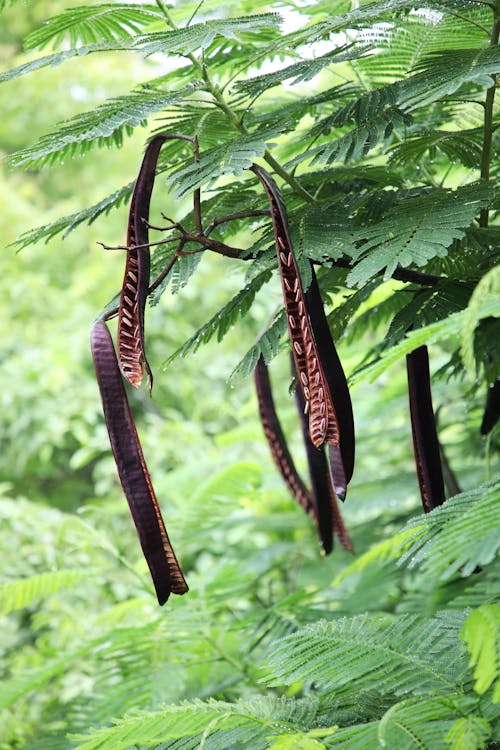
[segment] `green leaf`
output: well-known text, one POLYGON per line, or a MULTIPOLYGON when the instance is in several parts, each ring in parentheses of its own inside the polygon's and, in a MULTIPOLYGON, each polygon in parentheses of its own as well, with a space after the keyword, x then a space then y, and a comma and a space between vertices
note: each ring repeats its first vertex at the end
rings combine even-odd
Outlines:
POLYGON ((134 182, 131 182, 92 206, 61 218, 42 226, 31 229, 24 233, 12 244, 20 251, 42 240, 46 243, 62 232, 63 239, 83 223, 92 224, 100 215, 106 215, 112 210, 119 207, 129 200, 132 193, 134 182))
POLYGON ((445 693, 459 687, 465 674, 466 664, 457 643, 459 630, 463 623, 463 615, 454 613, 444 614, 426 621, 410 616, 395 617, 369 616, 336 619, 330 622, 318 622, 286 637, 273 646, 268 662, 270 671, 267 684, 274 685, 313 681, 320 694, 336 694, 338 701, 353 691, 373 690, 382 693, 432 695, 436 690, 445 693))
POLYGON ((0 611, 4 614, 30 606, 58 591, 72 587, 91 575, 91 571, 85 570, 68 569, 39 574, 16 581, 6 583, 0 586, 0 611))
POLYGON ((438 578, 443 581, 453 578, 458 574, 462 577, 471 576, 478 567, 487 565, 493 561, 500 548, 500 539, 497 531, 500 526, 500 505, 498 501, 500 486, 500 474, 477 489, 465 492, 448 499, 445 504, 422 517, 418 517, 407 524, 406 530, 414 530, 414 535, 409 546, 405 537, 406 548, 400 562, 409 568, 417 567, 425 573, 438 578))
POLYGON ((280 134, 282 128, 278 127, 239 136, 203 153, 198 163, 190 163, 172 173, 172 183, 176 188, 176 197, 182 197, 202 185, 210 186, 222 175, 233 175, 241 178, 245 170, 251 167, 257 157, 262 157, 268 147, 272 145, 272 141, 280 134))
POLYGON ((371 225, 364 230, 359 230, 356 237, 360 249, 352 255, 356 258, 360 258, 348 277, 348 283, 353 286, 360 286, 385 268, 384 278, 388 279, 394 272, 397 266, 407 267, 413 265, 422 266, 435 257, 443 257, 454 240, 464 237, 466 229, 481 209, 487 207, 492 200, 493 194, 487 184, 480 182, 459 188, 455 191, 430 190, 419 196, 401 200, 383 221, 371 225))
POLYGON ((44 67, 56 67, 69 59, 76 57, 83 57, 91 53, 99 52, 118 51, 126 49, 130 49, 130 45, 125 41, 115 41, 117 42, 103 43, 92 45, 81 46, 75 49, 71 49, 56 53, 29 61, 9 70, 0 72, 0 83, 11 80, 35 71, 44 67))
POLYGON ((196 52, 201 49, 207 50, 220 37, 224 39, 239 41, 244 41, 248 39, 257 40, 269 29, 273 33, 280 25, 280 16, 275 13, 263 13, 259 14, 232 18, 210 20, 167 32, 155 32, 136 37, 133 43, 135 47, 140 49, 147 57, 156 54, 175 54, 185 56, 196 52))
POLYGON ((446 735, 445 739, 446 743, 450 745, 450 750, 484 750, 487 741, 491 736, 491 726, 484 718, 477 716, 469 716, 457 720, 446 735))
POLYGON ((206 323, 190 338, 166 360, 162 368, 166 369, 177 357, 184 357, 191 352, 196 352, 200 345, 208 343, 216 334, 217 342, 221 341, 236 321, 247 313, 251 306, 257 293, 264 284, 268 282, 271 276, 270 271, 264 270, 250 282, 227 303, 206 323))
POLYGON ((66 158, 86 154, 95 146, 122 146, 124 132, 130 135, 137 126, 146 125, 148 117, 178 102, 188 98, 197 88, 195 84, 190 84, 182 89, 166 93, 156 90, 138 90, 119 98, 112 99, 88 112, 80 114, 60 124, 58 129, 43 136, 35 145, 11 154, 10 161, 13 165, 32 169, 62 161, 66 158))
POLYGON ((66 10, 62 13, 49 19, 38 29, 30 33, 24 40, 24 49, 43 48, 51 42, 57 46, 67 39, 72 47, 81 44, 91 44, 133 36, 155 21, 164 21, 164 17, 156 5, 141 5, 140 4, 102 4, 94 6, 81 6, 66 10))
POLYGON ((500 703, 500 604, 486 604, 470 613, 465 621, 462 632, 462 636, 467 645, 470 656, 470 667, 474 669, 474 677, 475 681, 474 688, 477 693, 483 694, 493 685, 493 703, 500 703))
POLYGON ((461 352, 464 364, 469 373, 474 374, 475 369, 474 346, 474 332, 480 320, 485 317, 482 311, 487 304, 489 308, 489 315, 497 317, 500 317, 500 265, 493 268, 481 278, 473 292, 463 318, 463 322, 461 335, 462 341, 461 348, 461 352))
MULTIPOLYGON (((350 381, 354 384, 363 379, 374 380, 399 360, 419 346, 432 344, 438 342, 442 339, 451 339, 458 336, 462 330, 466 311, 462 311, 450 315, 446 318, 419 329, 410 331, 403 340, 393 347, 383 352, 376 361, 362 368, 350 377, 350 381)), ((477 320, 493 316, 498 316, 499 301, 495 299, 482 300, 476 311, 477 320)))
POLYGON ((232 371, 229 380, 232 382, 240 378, 245 378, 252 374, 259 358, 262 354, 267 365, 277 354, 280 347, 280 341, 286 330, 286 316, 282 309, 278 314, 273 322, 259 337, 257 341, 250 349, 232 371))

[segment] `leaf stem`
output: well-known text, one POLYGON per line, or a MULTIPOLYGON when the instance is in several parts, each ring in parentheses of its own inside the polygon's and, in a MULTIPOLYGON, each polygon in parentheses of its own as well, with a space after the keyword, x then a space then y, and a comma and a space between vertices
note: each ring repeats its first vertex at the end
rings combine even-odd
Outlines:
MULTIPOLYGON (((487 89, 484 106, 484 130, 482 151, 480 169, 480 175, 483 180, 488 181, 490 176, 490 169, 492 154, 492 142, 494 129, 493 118, 493 112, 496 89, 498 79, 498 75, 492 75, 492 86, 487 89)), ((499 42, 500 32, 500 3, 497 2, 494 9, 494 20, 490 38, 490 47, 497 46, 499 42)), ((485 208, 480 211, 479 226, 484 228, 488 226, 489 218, 489 209, 485 208)))
MULTIPOLYGON (((226 116, 231 124, 243 135, 248 135, 249 132, 242 120, 230 106, 226 100, 222 90, 210 77, 205 63, 201 61, 190 51, 186 56, 201 75, 207 90, 212 97, 216 105, 226 116)), ((315 201, 314 197, 299 183, 297 179, 284 168, 272 155, 267 148, 263 156, 265 160, 274 170, 292 189, 296 193, 306 202, 310 203, 315 201)), ((164 0, 156 0, 157 5, 165 17, 167 23, 172 30, 178 30, 179 27, 172 17, 168 9, 164 0)))

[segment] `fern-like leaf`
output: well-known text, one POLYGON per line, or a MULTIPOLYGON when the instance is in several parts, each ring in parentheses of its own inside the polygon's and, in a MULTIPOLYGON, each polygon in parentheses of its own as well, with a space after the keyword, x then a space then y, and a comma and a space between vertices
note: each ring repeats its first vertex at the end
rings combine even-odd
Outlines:
POLYGON ((247 313, 257 293, 265 283, 269 281, 271 275, 269 271, 263 271, 250 282, 227 303, 205 324, 201 328, 167 359, 163 366, 167 368, 177 357, 184 357, 191 352, 196 352, 200 345, 206 344, 215 334, 219 343, 236 321, 247 313))
POLYGON ((434 510, 423 518, 416 518, 407 525, 407 530, 414 529, 414 536, 401 558, 401 564, 411 568, 418 567, 426 574, 436 576, 441 580, 448 580, 459 573, 462 577, 470 576, 478 566, 485 566, 492 562, 500 548, 500 539, 498 532, 500 525, 500 505, 498 501, 500 489, 500 474, 479 488, 452 497, 442 506, 434 510))
POLYGON ((24 49, 30 49, 37 48, 42 49, 52 42, 56 47, 67 39, 72 47, 78 44, 91 44, 133 36, 155 21, 165 21, 157 6, 152 5, 124 4, 102 4, 94 6, 82 6, 69 9, 45 22, 43 26, 29 34, 24 41, 24 49))
POLYGON ((173 172, 172 183, 175 187, 175 193, 177 197, 181 197, 191 192, 203 184, 212 184, 221 175, 232 175, 241 177, 245 170, 249 169, 257 157, 262 157, 274 139, 278 137, 284 128, 281 126, 276 128, 263 129, 253 133, 238 136, 219 146, 205 152, 197 163, 190 163, 173 172))
POLYGON ((13 165, 32 169, 55 163, 78 154, 83 155, 96 146, 122 146, 124 132, 130 135, 137 126, 146 124, 148 117, 190 96, 197 86, 191 84, 182 89, 165 93, 155 90, 139 90, 118 98, 110 100, 89 112, 78 115, 61 124, 57 130, 44 136, 34 145, 14 153, 9 159, 13 165))
MULTIPOLYGON (((457 337, 463 329, 466 311, 462 311, 450 315, 446 318, 419 329, 410 331, 403 340, 393 347, 383 352, 376 361, 362 368, 350 377, 351 382, 356 383, 363 379, 374 380, 382 374, 390 366, 419 346, 435 343, 441 339, 457 337)), ((489 317, 500 317, 500 299, 496 297, 482 300, 475 311, 475 317, 476 321, 489 317)))
POLYGON ((19 251, 43 240, 47 243, 61 232, 64 239, 82 223, 92 224, 100 215, 106 215, 112 210, 119 207, 128 201, 132 193, 134 182, 126 185, 97 203, 85 209, 63 217, 47 224, 31 229, 24 233, 12 244, 19 251))
POLYGON ((460 687, 467 665, 458 643, 458 636, 464 617, 458 613, 447 613, 424 622, 413 616, 386 618, 379 616, 362 616, 350 618, 340 618, 330 622, 318 622, 295 633, 274 644, 269 660, 270 675, 267 681, 271 685, 302 683, 312 680, 320 693, 335 694, 338 700, 346 699, 351 691, 375 690, 381 693, 431 695, 436 691, 446 693, 460 687))
MULTIPOLYGON (((471 711, 471 701, 458 694, 422 699, 409 699, 394 703, 378 720, 339 729, 334 736, 334 747, 344 750, 367 750, 367 748, 396 748, 400 750, 449 750, 448 737, 452 727, 467 712, 471 711)), ((455 745, 454 750, 482 750, 482 745, 455 745)), ((491 737, 491 728, 488 728, 487 737, 491 737)))
POLYGON ((462 635, 470 654, 470 667, 474 669, 475 691, 481 695, 493 686, 493 703, 500 703, 500 604, 487 604, 471 612, 464 623, 462 635))
POLYGON ((161 745, 164 750, 195 750, 202 747, 212 750, 250 747, 254 750, 264 750, 269 747, 269 739, 290 734, 300 729, 305 716, 309 713, 309 721, 314 720, 314 701, 294 701, 270 697, 270 699, 230 703, 212 700, 205 702, 199 700, 175 706, 169 705, 157 712, 142 712, 115 721, 113 726, 98 729, 88 735, 74 737, 76 750, 124 750, 134 745, 145 746, 161 745))
POLYGON ((258 360, 262 355, 267 365, 277 355, 280 348, 280 342, 287 328, 286 314, 282 309, 277 315, 272 323, 259 337, 257 341, 244 356, 232 371, 229 379, 230 383, 239 378, 247 378, 254 370, 258 360))
POLYGON ((31 606, 46 597, 61 590, 74 586, 92 574, 88 570, 68 569, 39 574, 17 581, 9 582, 0 586, 0 611, 4 614, 26 607, 31 606))

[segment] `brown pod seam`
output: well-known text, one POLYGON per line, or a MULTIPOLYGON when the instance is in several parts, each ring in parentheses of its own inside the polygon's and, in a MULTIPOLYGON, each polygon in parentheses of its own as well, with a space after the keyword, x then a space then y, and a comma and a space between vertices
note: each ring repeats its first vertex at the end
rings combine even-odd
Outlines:
POLYGON ((275 239, 289 334, 293 354, 306 409, 309 413, 309 427, 312 443, 317 446, 325 442, 335 444, 339 444, 339 430, 333 402, 317 348, 308 314, 307 301, 304 293, 287 223, 285 208, 274 180, 262 167, 253 164, 252 169, 264 186, 270 203, 275 239))
MULTIPOLYGON (((297 386, 295 390, 295 398, 300 420, 306 454, 314 504, 314 508, 319 537, 325 554, 330 553, 333 548, 333 534, 337 537, 343 547, 352 552, 353 546, 341 515, 335 491, 332 483, 330 471, 324 445, 317 447, 311 442, 307 415, 304 411, 304 399, 301 389, 297 386)), ((294 363, 292 359, 292 370, 294 370, 294 363)), ((334 446, 328 446, 329 450, 334 446)))
POLYGON ((93 325, 91 336, 91 348, 97 380, 99 386, 107 429, 119 476, 137 531, 142 549, 151 573, 159 604, 164 604, 171 593, 184 594, 188 588, 171 545, 151 481, 128 402, 111 336, 107 327, 101 319, 93 325))
POLYGON ((129 213, 127 235, 127 254, 125 272, 120 296, 118 324, 118 357, 122 375, 137 389, 141 384, 146 370, 150 391, 152 386, 152 373, 146 356, 144 342, 144 313, 150 277, 150 261, 148 220, 151 197, 154 184, 157 162, 161 148, 168 136, 158 135, 148 144, 135 185, 132 196, 129 213))
POLYGON ((347 486, 353 475, 355 455, 355 431, 352 404, 346 377, 333 340, 325 312, 314 268, 311 263, 312 282, 306 294, 310 320, 318 352, 329 388, 338 424, 339 436, 339 446, 333 444, 329 446, 329 459, 334 486, 337 495, 341 500, 345 500, 347 486))
POLYGON ((261 354, 254 371, 254 379, 257 396, 259 412, 265 436, 267 440, 273 460, 292 496, 308 515, 315 519, 315 509, 311 494, 304 484, 296 468, 291 455, 276 412, 268 369, 261 354))
POLYGON ((440 450, 432 401, 428 353, 427 346, 423 345, 411 352, 406 358, 411 422, 414 453, 418 480, 424 511, 428 512, 440 505, 445 501, 444 483, 440 457, 440 450))

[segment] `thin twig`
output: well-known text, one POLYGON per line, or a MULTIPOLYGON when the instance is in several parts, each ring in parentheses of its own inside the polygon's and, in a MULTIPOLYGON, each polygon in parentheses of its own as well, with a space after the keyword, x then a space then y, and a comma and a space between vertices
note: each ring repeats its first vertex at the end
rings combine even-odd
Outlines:
POLYGON ((245 211, 228 215, 226 216, 214 219, 207 228, 207 229, 203 234, 208 237, 211 232, 218 226, 222 224, 233 220, 237 220, 247 218, 261 216, 270 216, 270 211, 266 209, 262 210, 257 210, 245 211))

